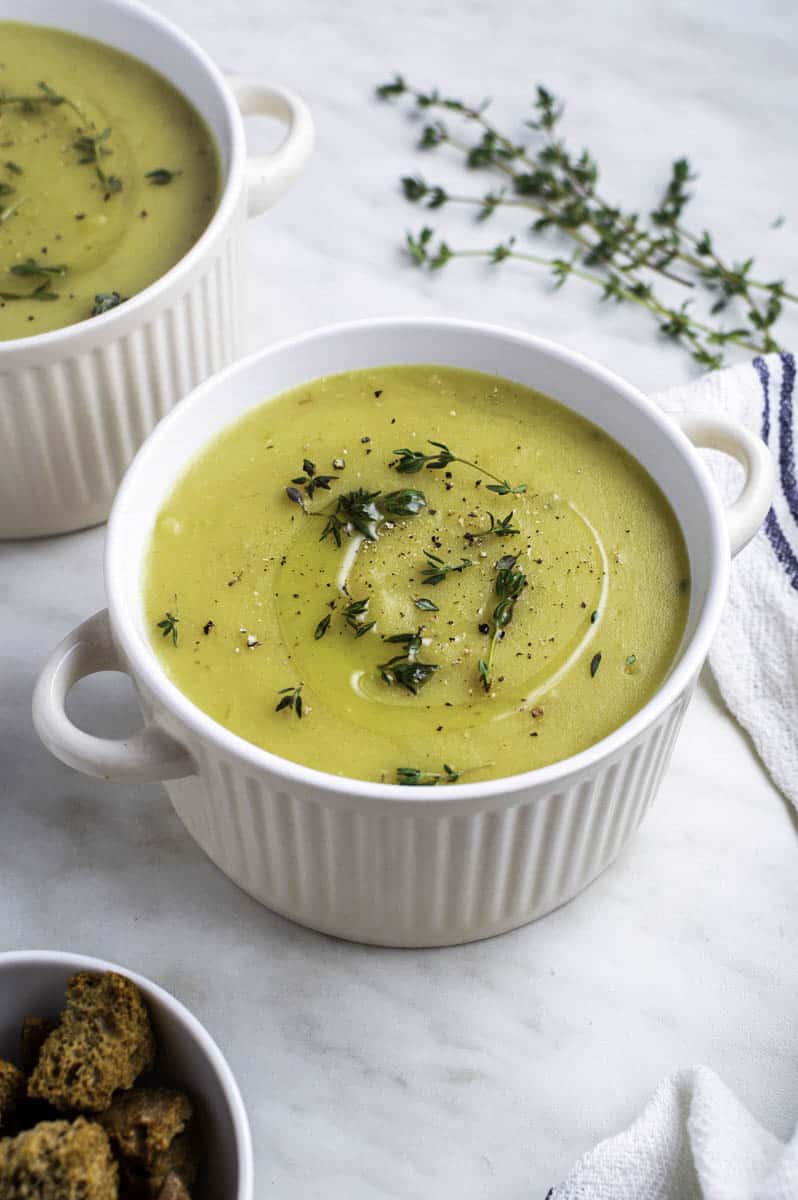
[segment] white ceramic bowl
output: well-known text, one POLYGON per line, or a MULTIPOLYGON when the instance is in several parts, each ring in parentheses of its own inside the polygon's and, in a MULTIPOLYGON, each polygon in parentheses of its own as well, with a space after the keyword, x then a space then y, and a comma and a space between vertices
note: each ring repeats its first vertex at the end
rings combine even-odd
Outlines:
POLYGON ((638 825, 654 795, 726 598, 730 558, 754 534, 770 503, 775 475, 767 450, 751 433, 727 420, 685 417, 681 430, 638 391, 598 365, 541 339, 471 323, 427 320, 375 320, 326 329, 271 347, 233 366, 202 386, 161 423, 137 456, 120 489, 109 523, 105 566, 109 607, 78 628, 56 650, 40 678, 34 699, 34 719, 42 740, 62 760, 82 771, 111 779, 164 780, 179 817, 211 858, 244 889, 277 911, 314 928, 351 939, 393 945, 442 945, 488 936, 538 917, 569 899, 609 864, 638 825), (548 767, 496 781, 415 788, 343 779, 281 759, 231 734, 194 706, 166 677, 151 644, 142 606, 142 567, 156 515, 185 465, 226 425, 275 394, 326 373, 396 363, 446 364, 492 373, 541 390, 602 427, 641 461, 670 499, 688 543, 692 584, 687 631, 674 669, 651 701, 619 729, 584 752, 548 767), (83 675, 106 669, 130 672, 147 722, 143 730, 125 741, 100 740, 73 727, 63 711, 66 692, 83 675), (725 511, 705 467, 688 438, 735 455, 745 465, 746 481, 737 503, 725 511))
POLYGON ((126 968, 95 958, 65 952, 36 950, 0 953, 0 1056, 17 1062, 22 1021, 28 1015, 55 1017, 63 1008, 68 979, 79 971, 118 972, 133 980, 145 998, 157 1040, 159 1065, 165 1081, 184 1089, 191 1097, 202 1139, 204 1158, 201 1182, 196 1191, 196 1200, 253 1200, 253 1156, 248 1120, 235 1079, 215 1042, 193 1015, 168 992, 126 968))
POLYGON ((158 420, 181 398, 240 353, 243 236, 246 214, 259 214, 279 196, 305 164, 313 143, 312 120, 303 102, 287 90, 246 79, 226 80, 206 54, 174 25, 132 0, 85 0, 68 6, 55 0, 0 0, 0 18, 54 26, 88 36, 130 53, 163 74, 193 103, 215 135, 222 161, 223 187, 217 211, 199 240, 177 264, 151 286, 103 316, 28 338, 0 342, 0 444, 4 448, 0 479, 0 537, 23 537, 59 533, 105 520, 119 482, 134 453, 158 420), (241 112, 270 114, 288 125, 286 140, 274 154, 247 158, 241 112))

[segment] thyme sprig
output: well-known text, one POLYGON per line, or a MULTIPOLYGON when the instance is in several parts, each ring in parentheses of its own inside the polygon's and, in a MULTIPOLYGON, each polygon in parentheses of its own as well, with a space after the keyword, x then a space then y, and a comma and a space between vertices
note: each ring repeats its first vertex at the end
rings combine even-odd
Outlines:
POLYGON ((102 158, 113 153, 106 144, 112 131, 109 126, 96 134, 81 134, 73 143, 73 147, 79 154, 78 165, 89 164, 94 165, 96 175, 106 192, 106 198, 122 189, 123 183, 117 176, 106 174, 102 168, 102 158))
POLYGON ((486 537, 493 535, 500 538, 520 534, 520 529, 512 524, 514 513, 512 509, 504 518, 499 519, 490 511, 486 512, 489 522, 488 528, 480 531, 466 531, 464 537, 467 542, 472 543, 486 537))
POLYGON ((73 108, 83 118, 78 108, 64 96, 58 93, 45 82, 41 81, 37 85, 39 91, 32 94, 13 94, 9 95, 0 93, 0 108, 6 106, 19 106, 25 113, 35 113, 40 111, 43 106, 55 107, 66 104, 73 108))
POLYGON ((287 687, 279 690, 278 694, 281 698, 275 707, 275 712, 279 712, 285 710, 291 710, 296 714, 297 718, 301 720, 303 715, 303 702, 301 694, 304 685, 301 681, 298 685, 287 687))
POLYGON ((354 631, 357 638, 361 637, 372 629, 376 625, 376 621, 363 621, 368 611, 369 600, 367 599, 353 601, 342 610, 342 614, 348 626, 354 631))
POLYGON ((66 272, 67 268, 63 265, 52 265, 40 263, 33 258, 29 258, 22 263, 13 264, 9 269, 10 273, 15 275, 24 277, 31 276, 63 276, 66 272))
POLYGON ((449 575, 455 573, 461 573, 467 568, 473 565, 471 559, 461 558, 460 564, 447 564, 443 558, 425 549, 424 554, 428 562, 421 570, 422 581, 425 585, 436 586, 440 583, 449 575))
POLYGON ((527 491, 527 484, 522 484, 515 486, 477 463, 457 455, 444 443, 428 439, 430 445, 436 447, 436 454, 428 454, 408 448, 394 449, 393 454, 397 457, 390 465, 395 466, 399 474, 410 474, 417 473, 424 468, 431 470, 443 470, 453 463, 463 464, 496 481, 495 483, 486 485, 486 489, 499 495, 522 494, 527 491))
POLYGON ((388 685, 398 684, 414 695, 424 686, 438 669, 437 664, 425 663, 418 659, 418 653, 422 646, 421 634, 419 630, 414 633, 402 633, 383 638, 386 644, 404 645, 404 650, 379 666, 381 678, 388 685))
POLYGON ((123 296, 117 291, 113 291, 108 293, 99 293, 95 295, 92 309, 90 315, 93 317, 101 315, 124 303, 127 298, 123 296))
POLYGON ((510 259, 547 268, 559 288, 572 276, 598 287, 603 301, 632 302, 651 313, 662 334, 683 345, 700 365, 712 369, 723 365, 723 348, 731 344, 757 353, 780 349, 773 332, 785 302, 798 302, 798 295, 787 288, 783 280, 756 279, 753 258, 733 262, 723 257, 710 233, 693 231, 684 224, 684 212, 692 196, 690 187, 696 177, 685 157, 674 161, 659 204, 644 216, 609 201, 599 189, 599 163, 585 150, 574 152, 558 134, 565 106, 543 86, 537 88, 532 117, 524 123, 537 139, 532 148, 505 135, 487 118, 488 103, 476 107, 433 91, 414 89, 400 75, 376 90, 382 100, 406 96, 423 115, 451 114, 477 133, 476 140, 465 139, 440 118, 425 124, 419 143, 426 151, 446 144, 462 155, 469 169, 484 169, 502 176, 506 185, 477 195, 454 193, 419 176, 405 176, 400 183, 407 199, 434 211, 450 204, 474 206, 478 220, 485 221, 503 207, 533 214, 529 231, 536 236, 554 230, 573 244, 572 254, 548 257, 519 250, 513 238, 482 248, 454 248, 428 227, 407 236, 406 249, 415 263, 436 271, 455 258, 481 257, 496 265, 510 259), (653 287, 657 278, 690 290, 692 296, 708 294, 711 318, 734 306, 728 327, 694 318, 690 302, 670 304, 653 287))
POLYGON ((49 282, 45 280, 28 293, 20 293, 8 291, 0 291, 0 300, 5 301, 24 301, 45 302, 54 301, 59 298, 59 293, 51 290, 49 282))
MULTIPOLYGON (((316 513, 310 515, 328 516, 320 538, 323 542, 330 535, 340 548, 343 537, 358 533, 370 541, 378 540, 378 526, 390 516, 415 516, 425 508, 427 503, 423 492, 413 489, 402 489, 391 493, 371 492, 361 488, 339 495, 334 512, 328 514, 316 513)), ((290 489, 286 489, 290 499, 297 502, 290 489)))
MULTIPOLYGON (((312 461, 305 458, 302 466, 303 474, 292 479, 292 484, 302 486, 307 494, 308 498, 312 499, 317 489, 329 491, 332 483, 336 481, 336 476, 330 475, 317 474, 316 467, 312 461)), ((294 489, 286 489, 290 499, 295 499, 293 493, 294 489)))
POLYGON ((505 635, 505 631, 512 621, 515 604, 528 582, 527 578, 523 570, 517 567, 518 555, 506 555, 499 559, 496 566, 495 592, 499 599, 492 616, 493 628, 487 661, 480 658, 478 665, 480 679, 486 692, 490 691, 493 685, 493 675, 495 651, 499 642, 505 635))
POLYGON ((396 773, 396 783, 405 786, 419 786, 436 785, 440 783, 454 783, 459 779, 461 773, 445 762, 441 773, 409 767, 398 767, 396 773))
POLYGON ((157 627, 161 629, 163 638, 171 636, 172 642, 175 647, 178 645, 178 626, 180 619, 178 612, 172 613, 167 610, 163 619, 157 623, 157 627))

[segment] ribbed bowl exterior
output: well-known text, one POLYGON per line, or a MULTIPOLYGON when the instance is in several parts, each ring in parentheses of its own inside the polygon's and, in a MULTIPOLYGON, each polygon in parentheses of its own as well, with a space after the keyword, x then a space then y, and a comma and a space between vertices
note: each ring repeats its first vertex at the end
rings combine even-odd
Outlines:
POLYGON ((240 354, 241 240, 244 222, 240 215, 228 228, 180 297, 156 310, 146 307, 140 323, 124 334, 83 349, 85 325, 75 326, 76 339, 67 341, 63 357, 33 364, 5 368, 0 343, 0 444, 3 450, 3 466, 0 472, 0 537, 26 537, 60 533, 105 521, 119 483, 134 454, 161 417, 194 388, 240 354))
POLYGON ((482 808, 461 806, 456 799, 438 804, 387 802, 375 796, 373 804, 335 794, 331 799, 319 790, 282 789, 265 771, 254 775, 233 758, 224 758, 182 729, 180 737, 195 759, 198 775, 165 784, 181 821, 212 860, 243 889, 273 910, 311 928, 354 941, 404 947, 452 945, 495 935, 541 917, 573 897, 611 863, 637 828, 651 804, 668 761, 693 685, 643 734, 614 756, 551 789, 533 785, 525 792, 492 795, 482 808))

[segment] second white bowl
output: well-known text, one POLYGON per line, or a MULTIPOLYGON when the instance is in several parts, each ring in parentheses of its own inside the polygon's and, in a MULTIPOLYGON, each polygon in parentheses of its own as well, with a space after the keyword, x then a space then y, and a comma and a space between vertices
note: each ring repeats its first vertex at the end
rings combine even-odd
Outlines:
POLYGON ((247 1118, 237 1084, 218 1047, 197 1019, 169 993, 136 973, 104 960, 70 953, 38 950, 0 953, 0 1057, 17 1062, 22 1021, 28 1015, 55 1017, 63 1008, 68 980, 79 971, 117 972, 130 978, 140 989, 148 1009, 157 1041, 159 1070, 165 1080, 189 1094, 202 1139, 204 1160, 195 1200, 253 1200, 253 1166, 251 1137, 247 1118))

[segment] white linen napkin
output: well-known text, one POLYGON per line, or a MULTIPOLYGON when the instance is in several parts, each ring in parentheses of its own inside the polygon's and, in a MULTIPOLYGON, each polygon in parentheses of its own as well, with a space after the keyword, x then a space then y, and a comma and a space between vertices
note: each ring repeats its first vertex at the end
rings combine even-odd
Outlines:
POLYGON ((798 1130, 787 1147, 760 1126, 712 1071, 700 1066, 680 1071, 662 1082, 636 1122, 626 1131, 599 1144, 576 1164, 565 1181, 549 1191, 547 1200, 795 1200, 798 1195, 798 1130))
MULTIPOLYGON (((723 413, 739 420, 765 439, 776 460, 779 484, 774 504, 761 530, 733 562, 729 600, 708 658, 726 705, 747 731, 777 787, 798 807, 798 495, 793 406, 796 370, 792 354, 772 355, 710 375, 693 384, 669 390, 653 397, 667 411, 723 413)), ((710 466, 723 494, 733 500, 739 468, 727 457, 713 454, 710 466)))
MULTIPOLYGON (((653 397, 667 411, 722 413, 738 419, 765 439, 776 459, 780 486, 763 528, 733 563, 729 600, 709 657, 721 692, 731 712, 748 731, 775 784, 798 808, 798 497, 793 408, 796 368, 792 354, 763 357, 653 397)), ((550 1200, 798 1200, 798 1127, 787 1147, 760 1126, 712 1071, 702 1065, 680 1071, 662 1082, 638 1119, 626 1131, 597 1145, 577 1162, 563 1183, 550 1190, 550 1200)), ((731 501, 739 484, 739 470, 729 459, 714 454, 710 466, 724 496, 731 501)))

